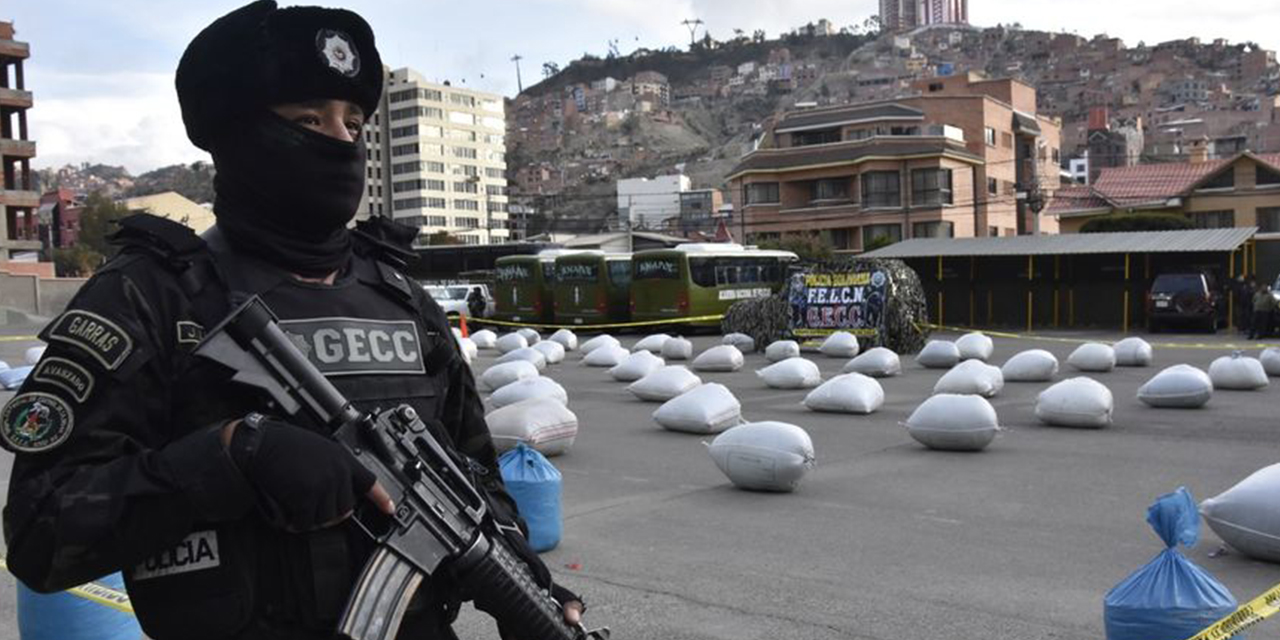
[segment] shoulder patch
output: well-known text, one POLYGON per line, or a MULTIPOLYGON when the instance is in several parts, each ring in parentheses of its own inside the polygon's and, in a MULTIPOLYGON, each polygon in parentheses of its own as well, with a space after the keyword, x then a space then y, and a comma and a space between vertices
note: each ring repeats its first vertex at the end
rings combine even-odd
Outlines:
POLYGON ((45 339, 51 341, 55 340, 79 347, 97 360, 107 369, 113 371, 120 367, 133 349, 133 339, 117 324, 95 313, 77 309, 69 311, 58 317, 46 331, 45 339))
POLYGON ((42 359, 31 375, 35 381, 52 385, 67 391, 76 402, 83 403, 87 400, 92 391, 95 381, 94 376, 84 367, 73 361, 57 357, 48 357, 42 359))
POLYGON ((71 410, 61 398, 50 394, 34 392, 17 395, 9 401, 0 412, 0 436, 7 448, 13 451, 34 453, 49 450, 63 443, 71 435, 74 419, 71 410))

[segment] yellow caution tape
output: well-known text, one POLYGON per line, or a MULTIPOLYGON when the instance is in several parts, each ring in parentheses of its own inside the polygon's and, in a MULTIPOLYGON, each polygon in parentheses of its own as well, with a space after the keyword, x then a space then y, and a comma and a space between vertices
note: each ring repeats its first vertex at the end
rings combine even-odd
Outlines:
POLYGON ((638 321, 622 323, 596 324, 587 325, 583 324, 568 324, 528 323, 505 321, 482 318, 467 318, 468 325, 477 324, 486 324, 498 326, 519 327, 537 327, 549 329, 591 330, 679 324, 719 321, 723 319, 723 314, 686 317, 680 317, 660 320, 638 321))
POLYGON ((32 336, 0 336, 0 342, 34 341, 39 340, 38 336, 30 335, 32 336))
MULTIPOLYGON (((1074 344, 1082 344, 1100 341, 1090 339, 1044 336, 1040 335, 995 331, 980 328, 943 325, 925 323, 917 324, 917 328, 924 328, 957 332, 980 332, 988 336, 1044 342, 1052 342, 1074 344)), ((1210 343, 1150 342, 1152 347, 1168 348, 1240 351, 1266 348, 1280 346, 1274 343, 1260 343, 1241 344, 1232 342, 1224 343, 1210 343)))
MULTIPOLYGON (((127 592, 93 582, 67 589, 66 592, 93 602, 127 614, 134 614, 134 610, 127 592)), ((0 569, 7 569, 7 562, 0 557, 0 569)))
POLYGON ((1234 612, 1211 625, 1188 640, 1224 640, 1244 631, 1280 611, 1280 585, 1276 585, 1253 600, 1240 607, 1234 612))

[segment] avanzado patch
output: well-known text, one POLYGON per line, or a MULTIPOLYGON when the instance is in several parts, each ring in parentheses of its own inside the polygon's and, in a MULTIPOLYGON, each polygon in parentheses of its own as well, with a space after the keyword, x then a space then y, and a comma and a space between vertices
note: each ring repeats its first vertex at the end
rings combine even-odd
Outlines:
POLYGON ((60 387, 70 393, 75 401, 82 403, 86 401, 92 391, 95 381, 93 375, 81 365, 67 359, 55 357, 43 358, 31 375, 35 381, 60 387))
POLYGON ((41 452, 56 447, 70 436, 73 425, 73 415, 64 401, 56 396, 38 392, 31 392, 16 396, 7 403, 0 414, 0 436, 9 450, 24 452, 41 452))
POLYGON ((81 310, 73 310, 62 314, 47 330, 45 340, 58 341, 77 346, 95 358, 106 368, 113 371, 123 363, 133 348, 133 341, 126 332, 113 322, 96 314, 81 310))

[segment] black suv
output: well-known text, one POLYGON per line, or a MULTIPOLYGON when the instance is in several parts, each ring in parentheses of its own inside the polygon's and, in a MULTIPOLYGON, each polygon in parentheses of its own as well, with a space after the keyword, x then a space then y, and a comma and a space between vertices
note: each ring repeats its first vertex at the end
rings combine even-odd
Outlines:
POLYGON ((1216 331, 1222 301, 1212 276, 1203 272, 1164 273, 1156 277, 1146 298, 1147 330, 1154 333, 1166 326, 1174 324, 1184 324, 1212 332, 1216 331))

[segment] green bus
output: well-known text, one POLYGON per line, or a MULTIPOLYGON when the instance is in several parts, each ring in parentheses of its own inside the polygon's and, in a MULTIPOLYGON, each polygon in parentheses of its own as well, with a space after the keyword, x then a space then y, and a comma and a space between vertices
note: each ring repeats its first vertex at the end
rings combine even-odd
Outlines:
MULTIPOLYGON (((634 321, 674 319, 723 314, 734 302, 775 294, 786 284, 789 267, 799 259, 792 252, 761 250, 730 243, 688 243, 674 248, 642 251, 632 255, 631 313, 634 321)), ((692 324, 699 326, 719 326, 719 321, 705 321, 692 324)))
POLYGON ((629 298, 631 278, 631 254, 606 254, 597 250, 559 256, 556 260, 556 283, 554 289, 554 316, 557 324, 603 324, 628 321, 630 317, 629 298))
POLYGON ((546 250, 534 255, 512 255, 499 258, 495 261, 494 274, 494 318, 511 322, 550 323, 553 318, 553 301, 552 296, 555 279, 555 261, 560 252, 556 250, 546 250))

